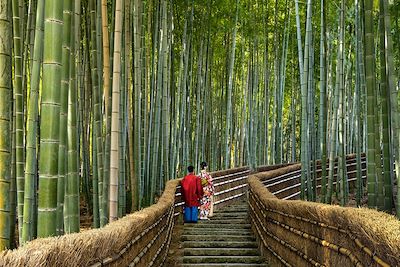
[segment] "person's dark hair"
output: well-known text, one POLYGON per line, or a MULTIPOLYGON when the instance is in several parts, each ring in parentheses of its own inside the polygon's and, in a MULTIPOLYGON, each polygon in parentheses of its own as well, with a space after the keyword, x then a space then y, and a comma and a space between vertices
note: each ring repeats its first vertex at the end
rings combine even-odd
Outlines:
POLYGON ((204 161, 200 163, 200 166, 202 170, 206 168, 204 167, 207 167, 208 166, 206 162, 204 161))
POLYGON ((190 167, 189 165, 187 169, 189 173, 193 172, 194 170, 194 168, 191 164, 190 167))

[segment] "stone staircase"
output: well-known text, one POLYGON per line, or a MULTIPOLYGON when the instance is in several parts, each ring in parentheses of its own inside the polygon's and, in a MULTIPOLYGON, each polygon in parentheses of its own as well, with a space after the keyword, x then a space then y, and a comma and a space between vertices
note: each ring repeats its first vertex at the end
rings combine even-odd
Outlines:
POLYGON ((244 201, 240 203, 226 207, 219 211, 215 212, 213 217, 206 221, 200 221, 196 224, 185 224, 182 237, 183 249, 182 267, 206 267, 210 266, 241 267, 258 267, 267 266, 266 262, 260 255, 255 238, 252 232, 248 218, 247 205, 244 201))

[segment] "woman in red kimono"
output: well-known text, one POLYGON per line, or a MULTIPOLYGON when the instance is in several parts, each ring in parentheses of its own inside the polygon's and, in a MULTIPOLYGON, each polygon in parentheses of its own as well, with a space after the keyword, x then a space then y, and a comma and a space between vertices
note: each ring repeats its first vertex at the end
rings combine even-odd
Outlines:
POLYGON ((200 175, 201 180, 204 194, 201 200, 200 213, 199 219, 202 220, 208 220, 208 217, 211 217, 213 212, 213 202, 214 188, 213 181, 211 176, 207 171, 207 163, 205 162, 200 163, 201 171, 200 175))

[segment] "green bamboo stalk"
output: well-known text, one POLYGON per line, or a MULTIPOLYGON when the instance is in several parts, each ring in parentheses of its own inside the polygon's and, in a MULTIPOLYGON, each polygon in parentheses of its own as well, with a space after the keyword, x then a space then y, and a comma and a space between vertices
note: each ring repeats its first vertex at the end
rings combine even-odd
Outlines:
POLYGON ((123 25, 121 57, 121 71, 120 94, 120 103, 119 108, 120 116, 119 129, 120 133, 119 152, 119 175, 118 208, 118 216, 119 218, 125 215, 126 205, 126 186, 127 178, 125 172, 125 168, 126 164, 125 160, 126 150, 125 152, 126 140, 126 128, 127 112, 126 110, 127 104, 126 100, 127 90, 129 82, 127 78, 127 70, 126 65, 129 60, 126 60, 126 55, 129 55, 130 50, 127 50, 125 46, 127 44, 126 39, 129 31, 130 5, 129 1, 124 2, 123 17, 123 25))
MULTIPOLYGON (((380 99, 379 92, 380 92, 378 84, 375 84, 376 91, 375 92, 375 107, 377 107, 375 113, 375 122, 374 120, 375 125, 374 130, 375 128, 375 151, 377 152, 375 155, 376 177, 376 206, 378 210, 383 210, 384 206, 384 183, 382 171, 382 157, 381 136, 382 130, 381 132, 382 120, 382 100, 380 99)), ((379 42, 376 42, 376 46, 375 51, 379 51, 379 42)), ((381 27, 378 23, 378 29, 381 27)), ((379 78, 375 77, 375 82, 377 79, 379 78)), ((378 32, 377 30, 377 35, 379 35, 378 32)), ((377 57, 377 52, 375 54, 377 57)))
POLYGON ((376 168, 375 156, 377 152, 375 147, 375 112, 374 114, 375 106, 375 76, 375 59, 374 44, 373 15, 373 0, 364 0, 364 13, 365 29, 364 33, 365 43, 365 60, 366 78, 367 100, 367 170, 368 192, 368 206, 373 208, 377 206, 376 191, 376 181, 377 177, 376 168))
MULTIPOLYGON (((162 90, 162 71, 163 53, 161 53, 162 49, 162 42, 157 41, 155 45, 156 47, 158 44, 158 48, 154 47, 153 56, 154 57, 158 54, 158 62, 153 64, 153 65, 157 66, 157 72, 153 74, 153 82, 154 106, 153 110, 154 114, 153 137, 151 153, 152 157, 151 161, 152 165, 151 176, 149 177, 150 181, 149 205, 153 204, 154 200, 154 196, 156 192, 160 191, 160 169, 161 163, 160 165, 161 154, 157 152, 161 144, 160 137, 160 121, 162 90)), ((155 19, 154 36, 159 36, 159 26, 158 19, 160 11, 160 7, 156 6, 155 19)))
POLYGON ((301 149, 303 157, 302 162, 302 180, 304 184, 307 180, 307 195, 310 196, 311 192, 311 181, 309 165, 309 153, 310 153, 308 144, 309 140, 309 133, 308 124, 309 126, 308 117, 308 110, 307 106, 308 92, 310 86, 308 85, 309 61, 309 47, 311 43, 311 33, 312 27, 311 23, 312 11, 312 0, 307 0, 307 15, 306 30, 304 52, 304 57, 303 80, 302 79, 303 85, 301 88, 302 92, 302 102, 302 119, 301 136, 302 142, 301 149))
POLYGON ((277 133, 278 129, 277 124, 278 124, 277 120, 278 98, 278 90, 281 79, 279 71, 280 67, 279 47, 280 37, 280 33, 278 23, 278 1, 275 1, 274 14, 274 27, 273 42, 274 58, 273 65, 274 71, 273 82, 274 80, 273 96, 272 98, 273 102, 271 116, 272 121, 271 126, 271 137, 270 141, 271 155, 271 163, 276 164, 278 155, 276 145, 277 147, 277 133))
MULTIPOLYGON (((15 233, 15 228, 18 227, 17 220, 17 181, 15 175, 16 170, 15 163, 16 159, 15 150, 16 152, 15 145, 15 120, 16 122, 15 115, 15 105, 11 105, 12 114, 12 118, 10 124, 10 128, 12 132, 11 141, 11 170, 10 193, 9 199, 10 205, 10 222, 11 220, 10 227, 10 233, 15 233)), ((16 238, 14 234, 10 234, 10 248, 16 248, 16 238)), ((15 104, 15 99, 13 94, 11 101, 15 104)))
POLYGON ((57 196, 57 235, 62 235, 64 232, 64 226, 69 229, 68 220, 64 221, 64 205, 66 205, 64 199, 66 186, 65 185, 67 169, 67 130, 68 108, 68 99, 70 80, 70 66, 71 34, 71 26, 72 0, 64 0, 63 7, 64 7, 63 16, 63 29, 62 62, 62 67, 61 88, 60 93, 61 97, 60 122, 60 127, 59 131, 60 135, 59 140, 60 140, 58 160, 58 182, 57 189, 58 187, 57 196))
POLYGON ((163 52, 162 71, 162 125, 161 125, 163 133, 162 139, 163 149, 162 153, 163 163, 162 162, 163 170, 163 181, 161 189, 163 190, 166 182, 170 179, 169 174, 169 152, 170 130, 170 115, 169 99, 170 91, 168 87, 169 71, 168 65, 170 52, 168 48, 170 47, 170 41, 168 38, 168 29, 167 12, 168 14, 167 0, 162 0, 162 36, 160 41, 162 42, 162 54, 163 52))
POLYGON ((288 8, 288 21, 285 21, 284 33, 284 37, 283 41, 282 50, 280 77, 281 77, 279 86, 277 106, 277 142, 276 149, 277 147, 276 163, 278 164, 282 163, 283 155, 283 121, 282 121, 284 105, 284 91, 286 80, 286 69, 287 61, 288 47, 288 43, 290 36, 290 29, 289 31, 291 25, 290 8, 288 8))
MULTIPOLYGON (((294 64, 292 64, 291 71, 292 90, 291 97, 291 148, 291 161, 289 162, 296 162, 296 112, 297 94, 298 88, 295 83, 296 83, 295 77, 294 64)), ((296 50, 295 49, 293 45, 291 45, 292 47, 292 51, 296 50)))
MULTIPOLYGON (((79 117, 78 124, 80 129, 77 134, 82 137, 82 144, 79 148, 78 153, 82 159, 82 176, 84 188, 83 189, 88 205, 88 209, 93 213, 93 220, 95 220, 94 212, 99 210, 97 206, 96 210, 93 206, 93 202, 98 201, 98 181, 96 181, 96 189, 94 187, 94 182, 90 180, 91 170, 91 155, 93 135, 92 135, 94 127, 91 127, 93 117, 92 112, 86 112, 92 110, 90 98, 91 96, 91 86, 89 56, 89 43, 87 39, 88 27, 88 18, 85 11, 82 17, 82 25, 84 25, 82 31, 82 36, 78 38, 82 45, 77 44, 79 51, 79 55, 81 59, 78 63, 77 82, 79 89, 78 103, 79 117), (96 190, 96 200, 93 197, 94 191, 96 190)), ((75 16, 81 11, 75 11, 75 16)), ((94 172, 92 172, 92 173, 94 177, 94 172)))
MULTIPOLYGON (((201 127, 200 123, 201 113, 202 112, 201 101, 202 97, 201 92, 202 82, 203 84, 201 73, 202 69, 203 57, 202 52, 203 54, 203 40, 201 40, 200 46, 198 54, 197 78, 196 95, 196 115, 195 142, 195 160, 194 158, 196 172, 199 172, 199 165, 200 161, 199 156, 199 144, 201 127)), ((227 169, 230 167, 226 168, 227 169)))
POLYGON ((337 183, 340 184, 339 193, 341 204, 343 207, 347 202, 345 191, 346 191, 345 186, 345 177, 346 173, 345 172, 346 165, 345 146, 344 120, 345 100, 344 69, 345 65, 344 61, 345 37, 344 27, 345 23, 344 21, 345 5, 344 0, 342 0, 340 9, 339 32, 338 61, 337 62, 338 66, 339 84, 339 88, 337 88, 339 92, 339 104, 337 112, 338 112, 338 140, 339 144, 338 159, 338 173, 337 183))
MULTIPOLYGON (((111 120, 112 106, 111 102, 112 94, 112 90, 108 89, 106 90, 106 85, 104 79, 104 63, 102 65, 102 62, 106 61, 104 53, 105 48, 104 39, 112 39, 108 41, 111 47, 113 44, 113 33, 109 38, 103 34, 104 29, 102 19, 108 15, 103 16, 103 0, 98 0, 97 11, 97 20, 96 29, 98 31, 98 52, 99 56, 97 61, 99 74, 100 83, 102 90, 100 90, 100 104, 104 100, 104 119, 105 123, 104 132, 104 139, 102 144, 104 156, 103 157, 103 168, 101 196, 100 221, 101 226, 105 226, 108 222, 109 214, 109 192, 110 170, 110 160, 111 138, 111 120), (107 99, 107 104, 105 103, 105 99, 107 99)), ((112 63, 113 53, 109 53, 109 57, 112 63)), ((111 83, 110 73, 107 77, 109 77, 111 83)), ((113 51, 113 47, 109 50, 113 51)), ((113 28, 113 23, 110 27, 113 28)), ((112 11, 112 18, 114 15, 112 11)))
MULTIPOLYGON (((17 197, 16 174, 16 151, 15 147, 16 143, 15 138, 16 123, 15 114, 16 114, 15 109, 15 105, 12 104, 12 118, 10 124, 10 129, 12 130, 11 143, 11 170, 10 174, 11 174, 10 188, 9 193, 10 217, 10 233, 14 233, 17 226, 17 197)), ((16 244, 16 239, 15 234, 10 234, 10 244, 9 248, 15 248, 16 244)), ((15 103, 14 95, 10 102, 15 103)))
MULTIPOLYGON (((181 123, 182 119, 181 108, 183 104, 182 91, 182 82, 184 66, 184 57, 186 53, 187 46, 186 45, 187 30, 188 22, 188 14, 186 14, 183 30, 182 37, 182 49, 180 55, 179 66, 179 70, 177 78, 177 83, 175 95, 175 104, 174 102, 175 110, 175 117, 173 125, 174 134, 172 138, 171 142, 176 142, 170 154, 174 155, 173 160, 171 163, 171 177, 177 173, 179 178, 179 171, 181 168, 180 164, 181 156, 180 158, 181 152, 180 154, 181 144, 181 138, 180 138, 182 130, 181 123)), ((188 5, 188 3, 185 4, 188 5)))
POLYGON ((306 123, 306 113, 307 111, 305 106, 307 101, 305 97, 304 69, 304 64, 302 40, 301 34, 300 17, 299 11, 298 0, 296 0, 295 3, 296 21, 297 35, 299 66, 300 77, 301 97, 301 105, 302 109, 301 122, 301 161, 302 165, 301 184, 301 191, 300 198, 303 199, 305 198, 306 174, 306 164, 307 164, 305 155, 306 139, 306 131, 305 127, 306 123))
POLYGON ((316 161, 315 157, 316 153, 316 147, 315 114, 315 97, 314 74, 314 40, 312 29, 310 32, 309 59, 308 84, 308 108, 307 112, 308 116, 308 132, 309 142, 308 140, 309 148, 308 157, 309 167, 308 167, 310 178, 310 189, 308 192, 308 199, 311 201, 315 201, 316 197, 316 167, 315 169, 316 161))
POLYGON ((12 0, 13 25, 14 61, 14 82, 13 87, 15 103, 15 110, 16 130, 15 134, 16 150, 16 176, 18 215, 19 242, 21 243, 22 239, 23 212, 24 194, 24 163, 24 112, 23 89, 22 85, 23 59, 23 38, 22 23, 23 23, 20 12, 19 0, 12 0))
POLYGON ((61 76, 62 70, 61 66, 62 50, 62 39, 63 25, 63 2, 51 0, 45 4, 44 42, 43 67, 43 86, 42 91, 41 114, 39 171, 39 199, 38 222, 38 237, 54 236, 56 232, 57 189, 58 167, 58 153, 60 138, 59 133, 60 121, 60 98, 61 76))
MULTIPOLYGON (((133 149, 134 171, 134 176, 131 177, 131 184, 135 185, 141 185, 140 181, 142 176, 142 172, 141 168, 142 164, 141 160, 142 150, 143 145, 141 141, 141 128, 143 128, 142 122, 141 105, 141 92, 142 88, 141 79, 141 56, 140 51, 141 47, 140 40, 140 23, 139 15, 141 3, 141 0, 135 0, 133 3, 133 46, 134 52, 133 65, 134 71, 133 75, 134 83, 134 96, 135 94, 134 103, 134 137, 132 149, 133 149)), ((144 117, 147 115, 143 113, 144 117)))
POLYGON ((99 84, 98 65, 99 57, 98 51, 100 47, 97 42, 96 27, 97 22, 96 15, 96 4, 95 0, 90 0, 89 3, 91 32, 90 37, 91 35, 91 47, 90 51, 91 63, 91 78, 93 86, 92 100, 93 106, 94 136, 95 134, 94 142, 96 142, 96 147, 97 155, 96 153, 97 169, 93 170, 97 171, 98 185, 98 193, 99 211, 100 217, 104 216, 103 205, 103 179, 104 171, 103 142, 102 125, 101 110, 102 110, 100 89, 99 84))
POLYGON ((231 165, 231 131, 232 117, 231 119, 232 113, 232 98, 233 76, 235 59, 236 45, 236 41, 237 27, 239 12, 239 0, 236 0, 236 9, 235 22, 233 27, 232 42, 232 46, 230 51, 229 68, 228 81, 227 102, 226 117, 225 140, 225 163, 224 165, 225 169, 229 169, 231 165))
POLYGON ((64 219, 66 222, 65 232, 70 233, 79 232, 80 228, 80 214, 79 191, 80 182, 78 173, 79 169, 77 120, 77 113, 78 91, 76 76, 76 65, 79 60, 79 55, 78 50, 79 46, 80 18, 81 0, 75 0, 73 6, 71 6, 73 13, 72 22, 70 25, 72 26, 71 51, 70 55, 73 60, 70 65, 70 78, 68 100, 67 142, 68 146, 67 154, 68 168, 65 196, 65 201, 67 205, 65 211, 64 219))
POLYGON ((24 206, 22 236, 22 244, 33 239, 33 229, 37 227, 34 223, 34 203, 36 203, 36 198, 35 183, 37 171, 37 154, 36 156, 37 139, 38 101, 40 78, 40 70, 43 57, 43 41, 44 13, 44 0, 38 0, 37 5, 35 36, 33 56, 32 70, 30 82, 31 91, 30 92, 30 99, 28 109, 26 147, 26 161, 24 199, 24 206))
MULTIPOLYGON (((126 127, 125 129, 126 112, 125 107, 126 109, 126 86, 127 82, 126 82, 125 53, 126 49, 121 49, 121 76, 120 93, 119 114, 120 112, 119 121, 119 134, 120 132, 119 140, 120 138, 119 147, 119 164, 118 187, 118 219, 125 215, 126 206, 125 193, 126 195, 125 184, 126 179, 125 172, 125 145, 126 127)), ((127 29, 126 24, 126 17, 129 17, 127 11, 129 12, 129 8, 127 9, 125 4, 124 13, 124 20, 123 24, 124 32, 122 35, 122 42, 125 46, 126 42, 125 41, 127 29)))
MULTIPOLYGON (((148 52, 151 49, 147 49, 147 40, 150 35, 146 33, 151 33, 151 16, 146 11, 151 4, 146 1, 141 1, 140 12, 139 23, 141 27, 141 49, 140 47, 141 55, 141 67, 139 68, 141 73, 141 77, 142 91, 144 95, 141 105, 143 114, 142 115, 142 127, 141 160, 141 175, 139 184, 135 185, 136 190, 141 187, 141 192, 144 192, 145 178, 147 165, 146 162, 146 147, 149 142, 148 128, 149 122, 149 99, 150 95, 149 76, 149 70, 150 60, 148 52), (147 26, 146 23, 146 19, 147 21, 147 26)), ((134 207, 138 207, 138 196, 134 199, 136 206, 134 207)), ((139 195, 137 192, 137 196, 139 195)))
POLYGON ((11 106, 12 93, 11 89, 12 85, 12 41, 12 24, 10 12, 11 8, 9 0, 2 0, 0 3, 0 35, 2 40, 2 44, 0 47, 0 68, 1 72, 0 79, 0 135, 0 160, 0 251, 5 249, 10 248, 10 227, 11 223, 10 212, 10 184, 11 178, 10 174, 11 150, 11 140, 10 135, 11 131, 12 105, 11 106))
POLYGON ((389 107, 390 103, 388 98, 389 94, 387 83, 386 57, 385 42, 386 41, 385 34, 385 29, 384 6, 383 1, 380 1, 380 64, 380 72, 381 70, 380 88, 382 104, 382 121, 383 143, 382 149, 383 159, 383 191, 383 195, 380 201, 382 209, 391 213, 392 209, 392 202, 393 198, 392 189, 391 168, 390 151, 390 140, 389 133, 390 135, 389 114, 389 107))
MULTIPOLYGON (((96 0, 93 4, 94 10, 89 11, 94 14, 95 18, 94 17, 95 20, 92 25, 92 21, 91 24, 95 29, 94 35, 97 37, 95 39, 96 41, 97 65, 96 66, 97 76, 99 88, 101 88, 102 89, 104 84, 103 79, 103 63, 102 65, 103 59, 103 50, 102 17, 102 5, 101 0, 96 0)), ((101 89, 100 92, 100 99, 102 100, 103 91, 101 89)))
MULTIPOLYGON (((26 22, 26 28, 23 46, 23 54, 24 62, 22 68, 22 87, 25 91, 27 95, 28 94, 27 89, 27 80, 28 72, 31 72, 32 68, 34 44, 34 40, 32 40, 34 37, 34 32, 35 24, 34 26, 35 19, 33 9, 33 1, 29 0, 27 8, 27 12, 28 16, 26 22), (29 57, 28 55, 28 49, 30 49, 29 57)), ((26 104, 27 98, 25 94, 24 99, 26 104)), ((22 25, 21 24, 21 29, 23 29, 22 25)), ((21 4, 23 4, 23 1, 21 1, 21 4)), ((23 6, 22 9, 23 11, 23 6)))
POLYGON ((356 178, 357 176, 356 187, 357 188, 356 195, 356 202, 359 207, 363 194, 362 170, 361 169, 361 143, 360 139, 361 130, 361 126, 360 124, 362 120, 360 109, 361 85, 361 76, 360 72, 365 71, 360 67, 360 63, 362 59, 362 55, 361 42, 362 41, 360 19, 360 5, 358 0, 355 0, 355 12, 356 44, 356 64, 355 68, 356 74, 355 102, 356 100, 355 107, 356 107, 355 112, 356 116, 355 121, 355 143, 356 147, 357 167, 357 171, 356 178))
MULTIPOLYGON (((179 68, 177 88, 176 99, 175 97, 176 102, 175 106, 177 114, 176 115, 176 134, 175 139, 177 143, 173 152, 177 154, 176 163, 173 165, 178 167, 178 177, 182 174, 183 165, 182 160, 183 142, 182 138, 184 129, 183 125, 184 115, 184 109, 186 102, 186 86, 183 85, 187 84, 185 80, 187 67, 188 58, 188 31, 189 15, 189 11, 187 11, 183 30, 182 41, 182 47, 181 51, 179 68)), ((189 6, 189 1, 187 0, 186 2, 187 10, 189 6)))
POLYGON ((327 143, 326 134, 327 121, 326 110, 326 90, 327 92, 326 79, 327 74, 326 71, 326 54, 325 37, 326 33, 325 22, 325 7, 324 0, 321 0, 321 12, 320 46, 320 100, 319 123, 319 148, 321 156, 321 166, 322 170, 321 177, 321 201, 324 202, 326 194, 326 162, 327 152, 326 141, 327 143))
POLYGON ((394 64, 393 47, 393 43, 391 33, 391 23, 388 4, 388 0, 383 0, 384 16, 385 29, 386 59, 387 83, 388 89, 390 93, 391 121, 392 130, 393 136, 393 150, 395 165, 395 178, 397 181, 397 188, 396 213, 398 218, 400 218, 400 161, 400 148, 400 129, 398 103, 398 91, 396 88, 396 78, 394 64))
POLYGON ((248 80, 247 84, 248 92, 248 129, 247 150, 249 166, 251 166, 251 168, 254 168, 255 164, 254 163, 254 155, 253 151, 255 144, 254 145, 253 132, 254 127, 253 112, 253 82, 254 62, 253 63, 254 56, 254 49, 251 49, 249 61, 249 65, 248 80))
MULTIPOLYGON (((329 164, 329 173, 327 186, 326 203, 330 204, 332 201, 333 182, 334 178, 335 160, 336 149, 338 141, 338 112, 340 97, 339 91, 340 87, 340 77, 339 72, 340 62, 338 57, 336 67, 336 74, 337 72, 336 78, 335 85, 333 89, 334 90, 332 104, 331 128, 330 133, 331 131, 330 141, 329 164)), ((339 45, 337 53, 339 56, 340 52, 339 49, 339 45)))
MULTIPOLYGON (((127 122, 127 141, 128 151, 127 155, 129 162, 129 178, 128 182, 131 193, 130 197, 132 201, 131 212, 136 211, 139 205, 139 196, 138 185, 136 181, 133 152, 133 126, 132 122, 133 118, 132 109, 132 97, 131 97, 133 89, 131 86, 132 82, 132 65, 130 60, 125 60, 125 67, 127 91, 127 106, 126 110, 127 122)), ((124 28, 126 29, 125 36, 125 54, 130 55, 132 48, 132 38, 131 34, 132 30, 132 25, 133 21, 131 17, 132 13, 133 4, 128 1, 125 2, 126 7, 125 10, 131 10, 130 14, 125 17, 125 25, 130 25, 124 28)))

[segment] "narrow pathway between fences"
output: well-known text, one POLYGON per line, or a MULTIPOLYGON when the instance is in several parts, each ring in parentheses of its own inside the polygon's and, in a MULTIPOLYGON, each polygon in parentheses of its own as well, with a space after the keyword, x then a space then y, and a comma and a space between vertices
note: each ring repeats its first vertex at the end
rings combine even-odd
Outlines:
POLYGON ((248 218, 248 205, 245 201, 240 203, 227 206, 219 211, 215 212, 214 216, 208 221, 200 221, 196 224, 185 224, 183 233, 181 237, 183 254, 180 260, 183 267, 196 267, 219 266, 231 267, 236 266, 248 267, 255 266, 267 266, 264 258, 260 256, 260 252, 248 218))

